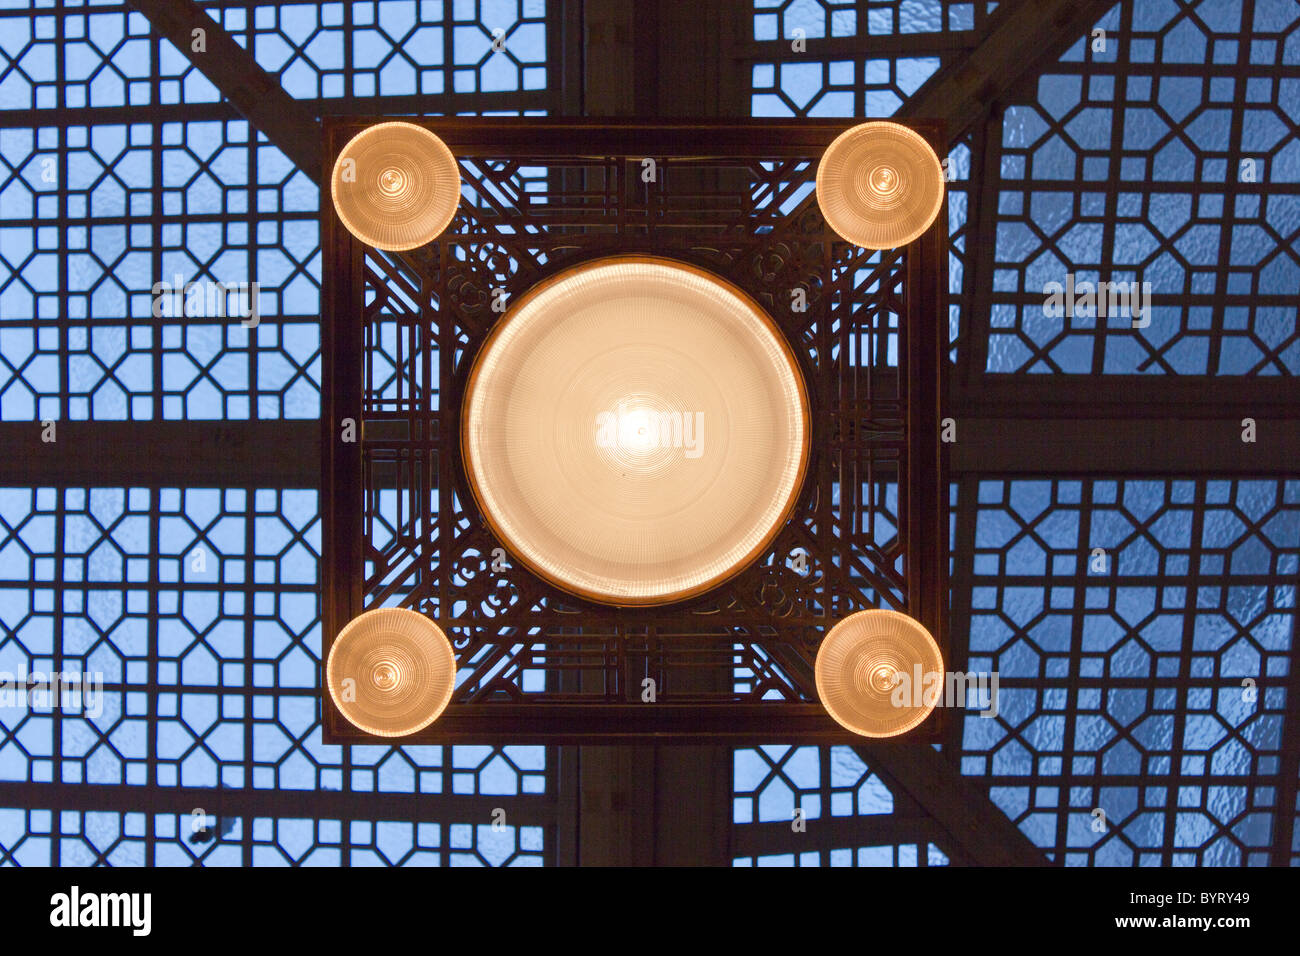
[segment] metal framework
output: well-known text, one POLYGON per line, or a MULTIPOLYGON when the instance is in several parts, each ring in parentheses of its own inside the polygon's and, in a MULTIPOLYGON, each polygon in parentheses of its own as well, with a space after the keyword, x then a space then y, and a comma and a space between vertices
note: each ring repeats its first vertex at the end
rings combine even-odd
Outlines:
MULTIPOLYGON (((821 635, 835 620, 865 606, 890 606, 909 612, 945 641, 946 567, 933 554, 946 529, 939 405, 946 365, 938 332, 940 291, 946 285, 943 218, 907 249, 873 255, 837 239, 813 209, 794 219, 785 212, 812 184, 821 150, 846 127, 842 122, 718 124, 425 120, 457 155, 470 199, 410 277, 399 264, 363 248, 322 208, 326 269, 322 491, 333 504, 325 526, 323 623, 327 642, 362 608, 398 603, 428 612, 452 636, 462 671, 469 670, 446 714, 416 739, 432 742, 500 740, 590 742, 620 740, 853 741, 818 705, 809 666, 821 635), (695 263, 731 280, 764 305, 796 350, 813 404, 812 458, 799 505, 772 545, 738 578, 699 598, 656 609, 611 609, 567 597, 521 569, 492 572, 494 540, 477 512, 460 471, 458 408, 468 364, 497 316, 489 307, 495 288, 516 296, 558 269, 611 252, 653 252, 695 263), (347 419, 362 426, 356 444, 343 441, 347 419), (640 176, 643 156, 657 161, 653 183, 640 176), (655 681, 655 703, 641 701, 646 678, 655 681), (793 305, 796 289, 806 292, 806 310, 793 305)), ((328 162, 366 122, 348 119, 325 123, 328 162)), ((345 724, 325 695, 327 741, 368 739, 345 724)), ((936 126, 917 124, 934 143, 944 140, 936 126)))

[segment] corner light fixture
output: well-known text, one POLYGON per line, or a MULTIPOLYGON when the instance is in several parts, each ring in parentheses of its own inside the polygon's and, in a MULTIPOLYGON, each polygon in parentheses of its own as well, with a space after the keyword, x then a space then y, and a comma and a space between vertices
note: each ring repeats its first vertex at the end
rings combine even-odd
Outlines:
POLYGON ((530 570, 557 587, 579 597, 614 606, 662 605, 702 593, 742 570, 768 546, 793 510, 807 466, 811 428, 807 393, 795 356, 774 322, 751 297, 724 279, 691 265, 660 257, 624 255, 593 260, 544 280, 521 297, 498 323, 475 358, 464 393, 461 421, 464 470, 481 512, 498 539, 530 570))
POLYGON ((338 156, 331 177, 331 194, 336 213, 346 229, 364 243, 386 251, 404 251, 424 245, 443 233, 453 218, 459 205, 461 182, 455 158, 442 139, 423 127, 408 122, 384 122, 369 127, 350 139, 338 156))
POLYGON ((383 737, 405 736, 424 729, 438 717, 449 703, 455 685, 456 663, 451 644, 439 626, 423 614, 408 609, 391 607, 362 612, 342 629, 331 646, 326 665, 326 683, 333 702, 346 719, 361 730, 383 737))
POLYGON ((944 199, 944 173, 938 157, 927 141, 916 131, 893 122, 876 121, 855 125, 841 134, 825 149, 816 174, 816 192, 820 210, 831 229, 849 242, 868 249, 890 249, 906 245, 922 235, 936 219, 944 199))
POLYGON ((885 609, 871 609, 853 613, 833 626, 822 642, 815 662, 815 679, 819 697, 833 720, 854 733, 873 738, 893 737, 912 730, 928 717, 938 700, 926 694, 922 685, 934 687, 928 675, 938 674, 940 683, 945 678, 940 648, 925 627, 907 614, 885 609))

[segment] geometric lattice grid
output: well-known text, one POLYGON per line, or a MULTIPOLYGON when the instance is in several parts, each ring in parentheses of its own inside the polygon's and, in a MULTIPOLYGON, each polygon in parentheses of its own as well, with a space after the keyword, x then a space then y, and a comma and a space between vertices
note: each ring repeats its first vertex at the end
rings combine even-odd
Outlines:
POLYGON ((996 253, 986 367, 989 372, 1290 376, 1300 374, 1300 343, 1296 294, 1300 278, 1300 6, 1290 0, 1260 0, 1248 4, 1185 0, 1149 2, 1121 2, 1097 23, 1106 33, 1104 51, 1082 37, 1038 83, 1034 97, 1005 111, 1000 139, 990 136, 987 170, 997 181, 996 253), (1045 317, 1043 286, 1073 273, 1079 282, 1142 280, 1152 284, 1150 326, 1134 329, 1127 318, 1080 311, 1071 316, 1045 317))
MULTIPOLYGON (((800 741, 848 739, 816 701, 809 665, 827 624, 863 606, 893 606, 917 617, 943 640, 943 568, 916 559, 913 549, 945 528, 935 397, 943 363, 935 323, 939 308, 942 221, 908 249, 873 254, 834 239, 815 208, 791 218, 787 208, 811 187, 821 149, 845 127, 841 122, 757 123, 748 127, 582 125, 442 120, 428 123, 458 158, 464 188, 460 209, 450 228, 419 257, 394 258, 360 248, 326 208, 327 280, 323 490, 338 505, 326 525, 325 640, 365 607, 402 604, 436 617, 455 644, 460 670, 452 706, 419 740, 483 740, 496 731, 527 740, 583 739, 653 730, 682 738, 702 736, 800 741), (743 288, 766 308, 796 352, 813 403, 812 457, 804 489, 791 519, 752 566, 707 595, 661 608, 615 609, 574 600, 519 568, 493 569, 495 540, 478 514, 459 468, 459 394, 469 362, 499 314, 491 308, 495 288, 515 297, 560 268, 610 252, 666 254, 704 267, 743 288), (656 158, 656 181, 642 180, 643 157, 656 158), (344 440, 348 418, 362 425, 357 443, 344 440), (645 679, 655 680, 656 703, 642 702, 645 679), (795 305, 794 289, 806 291, 806 312, 795 305)), ((365 123, 327 123, 328 162, 365 123)), ((327 725, 340 741, 359 734, 341 719, 327 725)))
POLYGON ((985 778, 992 798, 1051 857, 1068 865, 1266 865, 1280 818, 1297 810, 1280 804, 1279 793, 1294 792, 1279 776, 1300 567, 1300 480, 980 480, 969 487, 978 497, 970 636, 970 668, 1000 672, 999 714, 994 720, 967 714, 960 748, 963 772, 985 778))
MULTIPOLYGON (((208 0, 204 9, 290 95, 328 112, 331 100, 357 95, 372 102, 455 93, 466 109, 542 109, 551 105, 546 93, 547 5, 543 0, 374 0, 349 4, 330 0, 296 0, 291 4, 260 3, 255 0, 208 0)), ((4 23, 0 81, 0 108, 16 110, 77 110, 185 104, 205 120, 229 111, 216 87, 166 39, 151 34, 147 18, 126 4, 109 0, 81 8, 39 0, 31 4, 7 3, 0 13, 4 23)))
POLYGON ((241 818, 207 815, 207 832, 194 830, 195 815, 110 811, 72 811, 0 808, 0 861, 10 865, 35 866, 195 866, 425 866, 542 865, 542 827, 503 827, 496 830, 490 825, 419 823, 401 821, 258 816, 241 818))
MULTIPOLYGON (((1011 90, 1008 107, 949 153, 948 211, 951 356, 973 383, 982 372, 1051 372, 1081 376, 1116 373, 1291 376, 1300 364, 1294 289, 1300 284, 1296 124, 1300 116, 1300 10, 1293 2, 1125 2, 1097 20, 1108 46, 1094 51, 1092 36, 1081 37, 1025 96, 1011 90), (1144 278, 1154 284, 1151 326, 1133 330, 1129 319, 1044 318, 1044 282, 1064 282, 1067 272, 1081 281, 1144 278), (994 178, 996 204, 968 235, 970 183, 994 178), (1253 184, 1240 161, 1255 158, 1253 184)), ((1123 685, 1069 691, 1059 671, 1012 723, 965 715, 965 755, 962 772, 989 778, 999 805, 1060 863, 1260 863, 1281 819, 1300 808, 1282 806, 1297 784, 1278 778, 1288 764, 1280 749, 1284 662, 1294 626, 1295 565, 1284 536, 1269 598, 1280 616, 1266 620, 1274 680, 1245 731, 1206 702, 1229 687, 1162 689, 1160 705, 1123 685), (1147 789, 1137 774, 1199 773, 1219 745, 1207 727, 1223 721, 1264 753, 1231 771, 1147 789), (1155 725, 1207 735, 1189 740, 1186 763, 1181 738, 1147 760, 1144 742, 1115 743, 1097 722, 1147 741, 1155 725), (1071 732, 1077 723, 1098 736, 1067 761, 1058 742, 1036 751, 1035 741, 1071 732), (1107 769, 1089 746, 1124 752, 1130 744, 1145 754, 1137 771, 1107 769), (1118 802, 1105 840, 1090 828, 1101 791, 1118 802), (1134 721, 1101 715, 1126 706, 1134 721), (1001 779, 1014 754, 1016 771, 1001 779)), ((905 105, 919 70, 929 74, 978 43, 983 25, 955 24, 938 0, 908 5, 921 18, 865 29, 858 4, 755 2, 750 109, 754 115, 890 115, 905 105), (801 53, 790 49, 794 27, 820 40, 801 53), (870 57, 846 44, 870 36, 870 57)), ((1064 595, 1054 577, 1069 559, 1085 567, 1091 549, 1081 539, 1055 567, 1021 565, 1015 587, 998 587, 990 553, 954 569, 953 661, 965 661, 967 634, 972 642, 968 670, 996 669, 997 655, 977 652, 975 627, 964 607, 1029 642, 1020 617, 1035 605, 1064 595)), ((1068 631, 1100 627, 1083 595, 1050 619, 1068 631)), ((960 511, 980 507, 980 548, 994 546, 978 479, 961 484, 960 511)), ((746 811, 736 810, 733 841, 764 839, 746 811)), ((1227 608, 1243 591, 1195 591, 1204 608, 1227 608)), ((1201 522, 1209 507, 1185 502, 1163 521, 1201 522)), ((1145 576, 1123 595, 1158 603, 1155 583, 1145 576)), ((828 845, 811 831, 773 859, 794 860, 801 847, 828 845)), ((1006 678, 1018 707, 1025 707, 1025 677, 1006 678)), ((1187 489, 1207 482, 1177 475, 1154 485, 1187 489)), ((954 538, 953 554, 966 554, 978 541, 954 538)), ((1062 487, 1116 486, 1106 481, 1058 482, 1062 487)), ((736 795, 749 792, 737 763, 736 795)), ((831 764, 830 749, 820 749, 820 766, 831 764)), ((1015 481, 1021 499, 1034 482, 1015 481)), ((963 741, 958 729, 944 747, 963 741)), ((1050 668, 1069 665, 1057 654, 1050 668)))
MULTIPOLYGON (((21 487, 0 491, 0 669, 15 673, 83 666, 104 672, 104 714, 90 718, 26 707, 0 707, 0 805, 29 808, 0 810, 0 861, 21 863, 354 863, 528 864, 554 858, 554 788, 547 750, 536 746, 387 748, 323 745, 314 688, 319 667, 318 498, 316 490, 21 487), (205 808, 207 831, 193 831, 193 808, 205 808), (441 794, 436 812, 417 802, 421 794, 441 794), (498 807, 507 813, 503 826, 483 825, 498 807), (146 785, 159 812, 141 814, 146 785)), ((184 55, 123 2, 60 6, 41 0, 0 9, 0 420, 316 418, 319 414, 321 263, 317 187, 240 114, 184 55), (258 282, 259 326, 248 330, 232 317, 153 314, 154 282, 258 282)), ((220 0, 205 8, 285 90, 317 113, 353 109, 351 96, 390 113, 550 113, 559 99, 547 76, 556 33, 556 7, 540 0, 273 4, 220 0)))
MULTIPOLYGON (((1300 371, 1300 339, 1295 292, 1300 279, 1300 10, 1292 0, 1261 0, 1248 6, 1211 0, 1124 1, 1096 21, 1106 38, 1081 37, 1043 77, 1026 103, 1016 100, 991 124, 979 173, 996 179, 996 206, 987 240, 993 252, 987 290, 964 283, 965 180, 970 176, 968 148, 958 143, 950 157, 949 203, 953 338, 958 338, 957 317, 977 293, 982 337, 972 350, 989 373, 1297 375, 1300 371), (1044 285, 1077 281, 1151 282, 1150 325, 1134 329, 1128 315, 1097 317, 1095 309, 1057 316, 1044 315, 1044 285)), ((896 17, 882 7, 865 28, 851 4, 756 1, 752 77, 752 115, 888 117, 951 56, 962 54, 981 32, 971 7, 932 0, 908 4, 896 17), (866 58, 823 54, 838 38, 869 37, 883 55, 866 58), (790 38, 797 27, 818 41, 805 53, 793 53, 790 38), (908 40, 906 51, 890 53, 889 38, 908 40)))
POLYGON ((10 675, 100 674, 100 699, 66 700, 62 708, 21 692, 0 706, 0 805, 27 809, 0 809, 0 860, 23 864, 257 864, 538 864, 553 847, 546 831, 554 825, 553 771, 543 746, 439 747, 340 746, 323 744, 316 683, 320 662, 318 563, 320 518, 315 490, 132 488, 6 488, 0 496, 0 670, 10 675), (146 787, 158 813, 138 812, 146 787), (436 817, 421 794, 441 794, 436 817))
MULTIPOLYGON (((946 0, 911 0, 865 4, 827 0, 755 0, 752 53, 748 53, 750 89, 749 114, 755 117, 834 117, 880 119, 891 117, 942 66, 972 49, 996 4, 957 3, 946 0), (802 53, 791 50, 796 30, 802 30, 805 40, 815 41, 802 53), (863 45, 869 43, 873 54, 862 56, 863 45), (857 7, 866 6, 866 14, 860 18, 857 7)), ((971 172, 970 143, 965 139, 940 152, 947 159, 947 205, 950 242, 949 285, 953 295, 948 306, 951 358, 955 359, 961 324, 967 194, 971 172)), ((795 198, 811 204, 811 191, 795 198)))
POLYGON ((928 837, 935 836, 935 822, 905 797, 899 801, 883 781, 867 767, 855 751, 846 746, 816 747, 765 746, 734 751, 733 786, 733 821, 740 825, 733 829, 734 866, 945 866, 949 859, 928 837), (801 832, 793 829, 797 811, 807 830, 801 832), (877 832, 876 823, 887 819, 889 830, 877 832))
POLYGON ((880 39, 921 34, 941 39, 944 35, 982 29, 996 3, 967 0, 870 0, 862 4, 855 0, 754 0, 753 37, 759 41, 797 38, 800 30, 804 39, 867 37, 880 39))
MULTIPOLYGON (((0 11, 0 420, 309 419, 319 416, 321 263, 317 185, 242 117, 171 42, 151 32, 146 17, 120 3, 53 7, 44 2, 0 11), (156 283, 178 284, 257 283, 258 326, 215 315, 213 305, 183 314, 153 308, 156 283)), ((556 96, 547 86, 548 33, 556 16, 539 0, 260 4, 247 0, 222 0, 207 9, 284 89, 319 113, 338 109, 341 97, 365 96, 371 108, 396 113, 499 111, 519 115, 553 110, 556 96)))
POLYGON ((5 239, 0 246, 0 414, 5 420, 60 419, 226 419, 315 417, 318 408, 319 292, 315 188, 243 120, 50 126, 0 129, 0 207, 5 239), (258 283, 259 327, 249 329, 206 308, 188 319, 170 306, 155 316, 153 290, 157 283, 176 284, 176 275, 184 283, 258 283))

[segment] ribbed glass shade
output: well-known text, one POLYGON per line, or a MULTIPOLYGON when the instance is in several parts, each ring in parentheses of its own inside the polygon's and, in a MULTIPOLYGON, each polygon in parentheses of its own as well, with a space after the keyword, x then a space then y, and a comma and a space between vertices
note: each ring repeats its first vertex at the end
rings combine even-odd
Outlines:
POLYGON ((362 242, 389 252, 407 250, 426 244, 442 233, 454 217, 460 198, 460 177, 454 156, 440 138, 423 127, 403 122, 385 122, 370 127, 355 136, 340 153, 331 176, 331 194, 337 215, 347 229, 362 242))
POLYGON ((819 164, 816 180, 818 204, 828 225, 847 241, 869 249, 891 249, 910 243, 926 231, 938 215, 944 196, 944 175, 938 156, 922 136, 901 124, 877 121, 861 124, 843 132, 827 148, 819 164))
POLYGON ((665 604, 702 592, 742 569, 770 542, 793 508, 806 468, 809 439, 808 399, 796 361, 779 331, 757 303, 731 284, 698 268, 653 257, 621 256, 593 261, 544 281, 513 304, 478 354, 467 384, 462 414, 462 449, 467 476, 482 512, 501 542, 532 571, 570 593, 611 605, 665 604))
POLYGON ((940 648, 924 626, 906 614, 880 608, 853 613, 836 624, 824 638, 816 659, 815 676, 819 697, 831 717, 850 731, 868 737, 892 737, 917 727, 933 710, 936 703, 925 704, 926 675, 936 674, 941 685, 945 678, 940 648))
POLYGON ((429 726, 442 712, 449 702, 455 685, 456 665, 451 644, 437 624, 422 614, 403 608, 382 608, 361 613, 342 629, 330 649, 326 669, 327 691, 342 714, 358 728, 376 735, 390 737, 408 735, 429 726))

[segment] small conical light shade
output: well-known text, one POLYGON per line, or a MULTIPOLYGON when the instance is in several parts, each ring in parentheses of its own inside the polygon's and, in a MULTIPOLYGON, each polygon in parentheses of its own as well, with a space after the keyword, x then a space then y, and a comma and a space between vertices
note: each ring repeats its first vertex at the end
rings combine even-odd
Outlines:
POLYGON ((825 637, 816 658, 815 675, 819 697, 832 718, 852 732, 869 737, 891 737, 907 732, 921 723, 934 708, 936 700, 925 704, 925 676, 936 673, 942 689, 944 678, 943 662, 937 642, 919 622, 907 615, 892 610, 874 609, 853 613, 836 624, 825 637))
POLYGON ((819 165, 816 180, 817 201, 828 225, 845 240, 868 249, 888 249, 906 245, 924 233, 939 215, 944 195, 944 175, 938 156, 922 136, 907 127, 891 122, 869 122, 850 128, 835 139, 825 151, 819 165))
POLYGON ((407 735, 425 728, 439 716, 450 700, 455 683, 456 665, 453 650, 445 634, 434 622, 422 614, 403 608, 381 608, 362 613, 344 627, 330 648, 326 669, 327 689, 340 712, 355 726, 374 735, 393 737, 407 735))
POLYGON ((363 243, 388 251, 409 250, 428 243, 442 233, 454 217, 460 198, 460 177, 454 156, 438 136, 421 126, 403 122, 388 122, 373 125, 355 136, 340 153, 331 176, 331 192, 335 209, 344 226, 363 243))
POLYGON ((466 386, 461 425, 465 470, 480 510, 496 535, 530 570, 573 595, 616 606, 664 604, 704 592, 743 569, 769 544, 793 508, 807 465, 810 430, 808 401, 796 358, 776 326, 756 302, 725 280, 682 262, 645 256, 619 256, 591 261, 544 281, 514 303, 477 355, 466 386))

